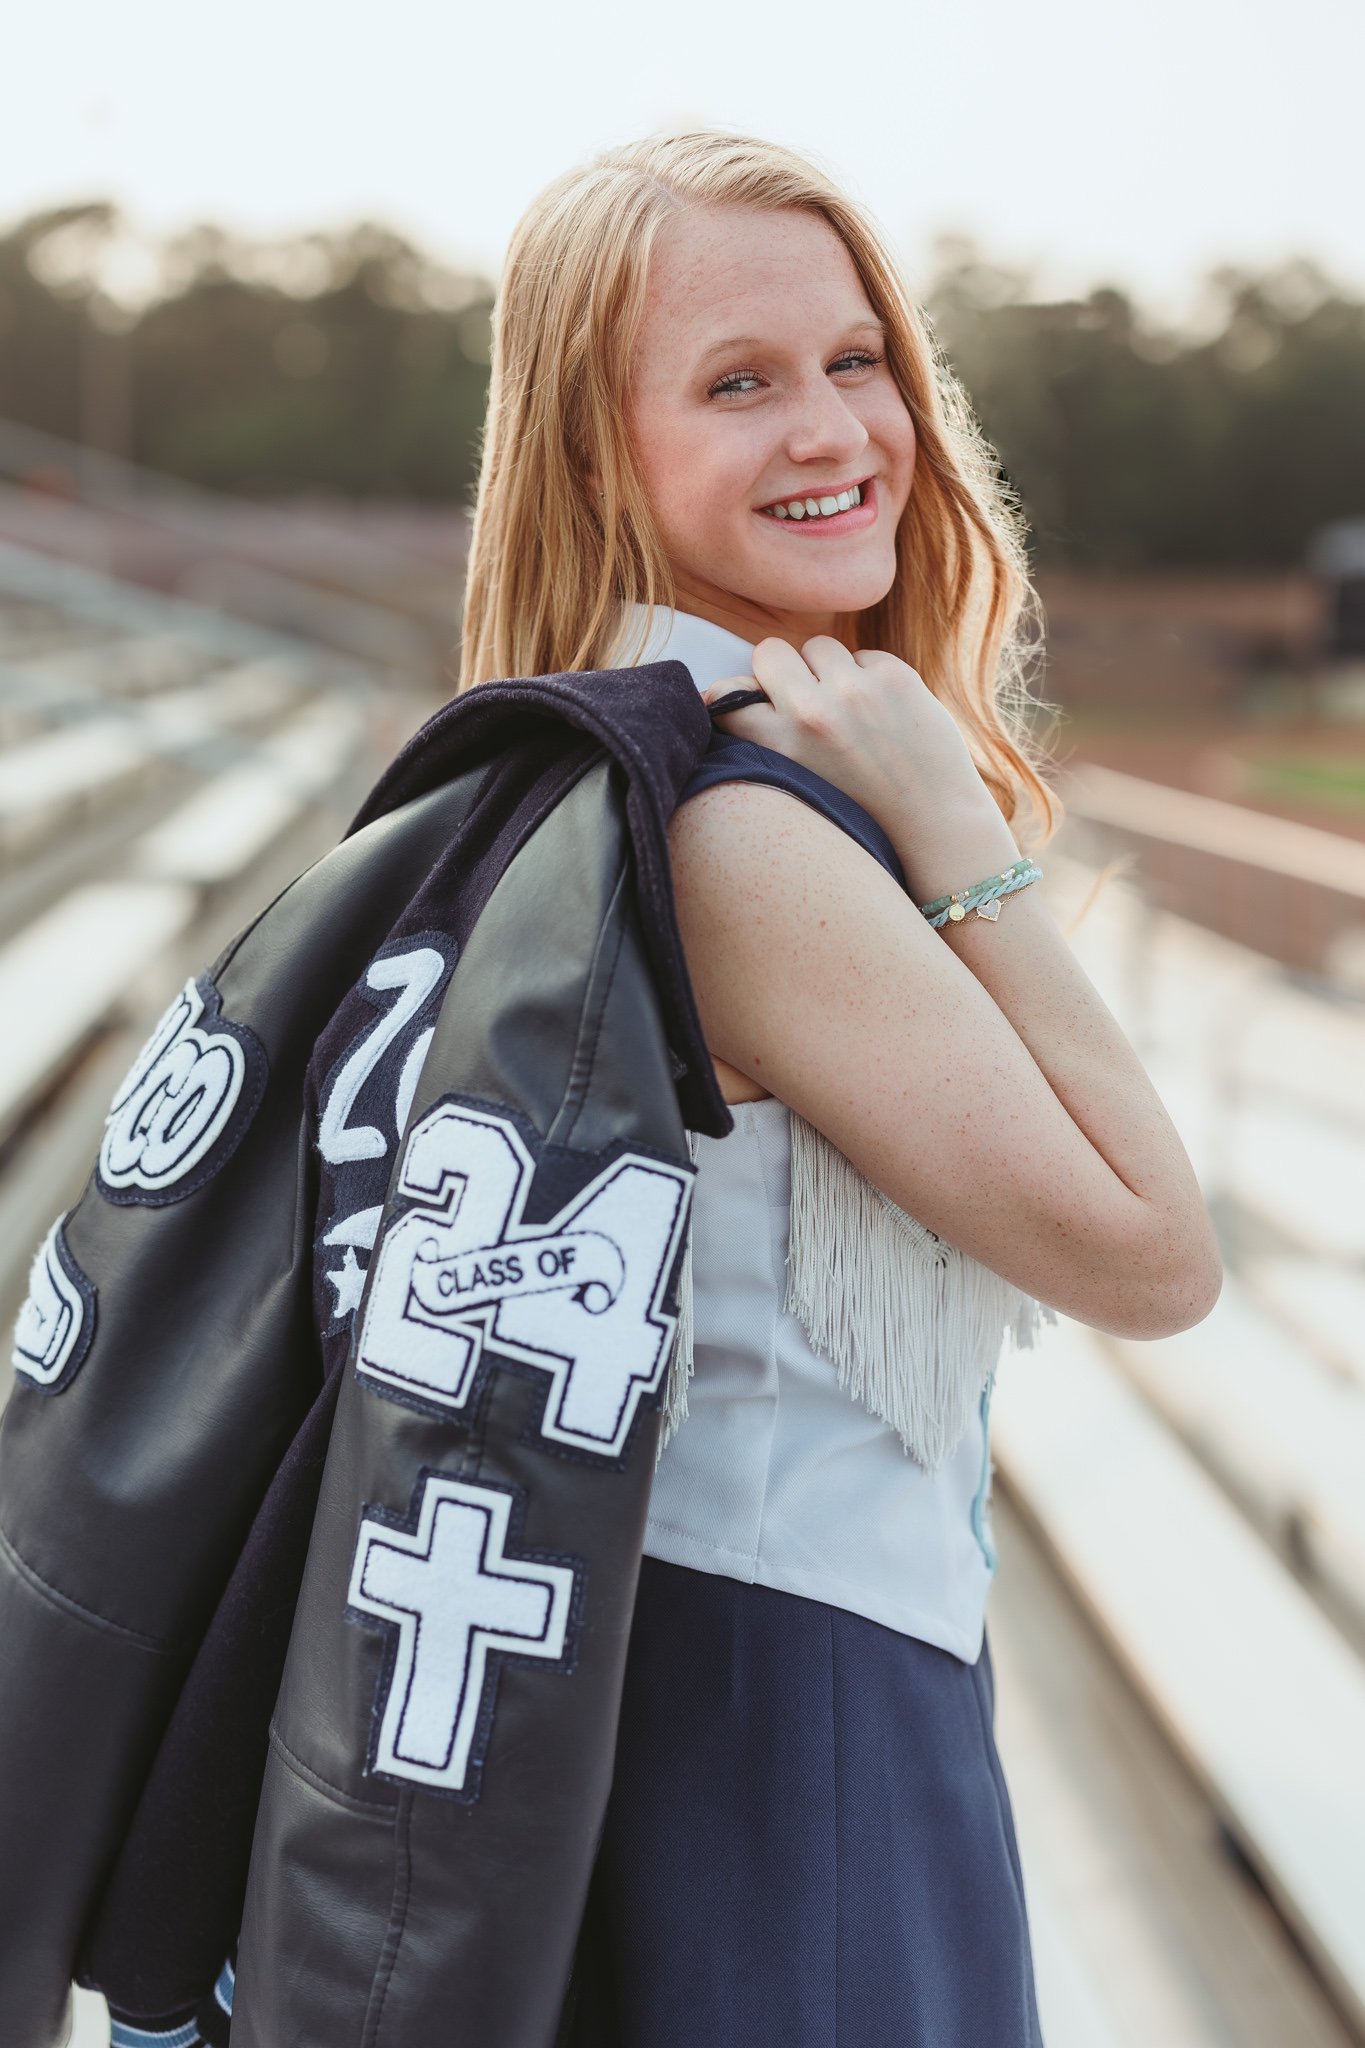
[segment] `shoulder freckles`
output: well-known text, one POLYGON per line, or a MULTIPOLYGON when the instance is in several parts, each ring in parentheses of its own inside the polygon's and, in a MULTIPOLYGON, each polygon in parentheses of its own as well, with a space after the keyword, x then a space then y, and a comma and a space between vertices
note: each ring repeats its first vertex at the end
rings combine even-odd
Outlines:
POLYGON ((818 844, 830 834, 839 839, 845 836, 814 809, 786 790, 767 784, 734 780, 710 786, 676 809, 670 824, 670 835, 695 847, 727 848, 746 843, 762 849, 782 845, 818 844))

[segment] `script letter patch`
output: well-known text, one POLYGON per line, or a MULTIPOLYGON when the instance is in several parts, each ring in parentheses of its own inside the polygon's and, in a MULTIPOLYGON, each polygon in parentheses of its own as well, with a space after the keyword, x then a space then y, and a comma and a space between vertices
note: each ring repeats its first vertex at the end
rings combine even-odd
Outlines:
POLYGON ((319 1213, 327 1219, 316 1246, 316 1268, 324 1287, 320 1307, 329 1331, 348 1321, 359 1304, 389 1177, 392 1153, 402 1135, 434 1032, 433 1024, 458 951, 451 936, 427 930, 390 942, 375 956, 348 999, 348 1014, 361 1014, 365 1020, 325 1076, 320 1092, 317 1138, 321 1167, 319 1213))
POLYGON ((114 1203, 159 1205, 182 1199, 209 1180, 227 1160, 244 1134, 264 1090, 266 1075, 265 1051, 253 1032, 222 1017, 217 989, 208 977, 188 980, 148 1038, 114 1097, 99 1154, 97 1180, 101 1193, 114 1203))
POLYGON ((64 1217, 59 1217, 52 1225, 32 1260, 28 1292, 14 1328, 13 1369, 47 1392, 57 1392, 68 1383, 83 1362, 93 1336, 96 1307, 95 1289, 75 1260, 65 1239, 64 1217))

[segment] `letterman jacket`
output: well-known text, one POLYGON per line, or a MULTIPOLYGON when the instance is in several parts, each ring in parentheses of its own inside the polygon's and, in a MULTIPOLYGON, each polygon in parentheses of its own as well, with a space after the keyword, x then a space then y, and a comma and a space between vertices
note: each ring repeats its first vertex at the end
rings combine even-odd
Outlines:
POLYGON ((227 2041, 235 2048, 409 2048, 422 2041, 551 2048, 571 2011, 573 1953, 605 1807, 694 1172, 684 1127, 721 1137, 733 1127, 702 1038, 675 922, 665 825, 711 734, 705 705, 681 662, 484 684, 439 711, 385 772, 339 846, 299 877, 173 999, 116 1094, 86 1189, 42 1241, 15 1334, 16 1385, 0 1426, 0 2048, 55 2048, 66 2038, 72 1978, 109 1998, 116 2043, 227 2041))

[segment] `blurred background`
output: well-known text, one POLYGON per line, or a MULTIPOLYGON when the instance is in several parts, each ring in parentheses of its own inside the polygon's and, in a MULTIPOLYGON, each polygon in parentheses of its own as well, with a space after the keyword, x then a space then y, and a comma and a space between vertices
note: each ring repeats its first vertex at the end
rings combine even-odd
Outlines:
MULTIPOLYGON (((240 0, 229 23, 195 26, 161 0, 108 11, 78 0, 18 28, 0 167, 0 1314, 12 1321, 37 1239, 83 1186, 112 1090, 172 989, 339 835, 380 767, 452 690, 493 301, 509 231, 547 179, 603 144, 698 121, 766 134, 813 153, 881 220, 1028 509, 1046 620, 1039 715, 1068 822, 1043 854, 1045 890, 1179 1126, 1218 1228, 1228 1277, 1213 1315, 1173 1340, 1126 1344, 1064 1319, 1037 1351, 1003 1356, 993 1408, 998 1575, 990 1613, 1000 1745, 1016 1807, 1049 2048, 1333 2048, 1365 2041, 1365 262, 1359 143, 1365 21, 1357 0, 1254 4, 1151 0, 1138 17, 1065 0, 928 10, 877 0, 839 19, 806 0, 736 14, 705 0, 672 17, 605 1, 457 15, 395 0, 378 16, 240 0)), ((98 2000, 81 1996, 80 2048, 109 2038, 98 2000)))

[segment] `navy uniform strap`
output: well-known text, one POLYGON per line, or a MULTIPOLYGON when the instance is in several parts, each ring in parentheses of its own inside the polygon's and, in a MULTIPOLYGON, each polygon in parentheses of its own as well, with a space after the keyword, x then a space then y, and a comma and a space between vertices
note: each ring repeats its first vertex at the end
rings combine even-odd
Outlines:
POLYGON ((758 782, 786 790, 835 823, 876 859, 903 889, 905 875, 889 836, 865 808, 828 780, 777 751, 750 740, 713 730, 706 752, 682 788, 679 803, 719 783, 735 780, 758 782))

